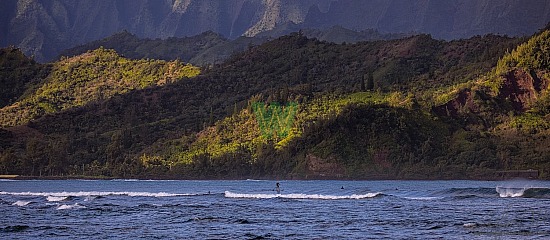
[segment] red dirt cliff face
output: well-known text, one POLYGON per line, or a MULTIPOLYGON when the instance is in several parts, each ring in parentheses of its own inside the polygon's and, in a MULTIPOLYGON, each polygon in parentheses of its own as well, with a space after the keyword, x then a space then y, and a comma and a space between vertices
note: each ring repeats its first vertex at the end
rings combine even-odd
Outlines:
POLYGON ((524 112, 529 109, 532 103, 536 101, 540 92, 548 87, 548 80, 539 78, 535 72, 529 73, 519 69, 510 72, 504 76, 504 82, 499 90, 498 99, 502 101, 509 101, 516 112, 524 112))
MULTIPOLYGON (((548 88, 550 81, 550 79, 539 78, 540 73, 532 72, 530 73, 520 69, 516 69, 502 76, 504 80, 495 99, 500 102, 509 102, 515 112, 524 112, 531 108, 531 106, 537 99, 542 91, 548 88)), ((475 113, 479 112, 480 108, 473 98, 474 94, 471 89, 463 89, 455 98, 444 104, 439 106, 436 106, 432 109, 435 114, 442 116, 456 117, 468 112, 475 113)))
POLYGON ((479 108, 473 100, 471 89, 465 89, 460 91, 456 98, 453 99, 443 105, 434 107, 433 112, 441 116, 447 116, 456 117, 467 111, 477 113, 479 108))

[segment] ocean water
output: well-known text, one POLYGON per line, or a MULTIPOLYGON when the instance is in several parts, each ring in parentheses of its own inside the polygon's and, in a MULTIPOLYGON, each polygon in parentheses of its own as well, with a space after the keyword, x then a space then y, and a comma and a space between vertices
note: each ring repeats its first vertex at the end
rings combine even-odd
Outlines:
POLYGON ((281 186, 280 193, 275 192, 276 181, 253 180, 233 181, 155 181, 133 180, 65 180, 61 181, 43 180, 0 180, 0 239, 550 239, 550 182, 540 181, 513 181, 503 182, 481 181, 279 181, 281 186))

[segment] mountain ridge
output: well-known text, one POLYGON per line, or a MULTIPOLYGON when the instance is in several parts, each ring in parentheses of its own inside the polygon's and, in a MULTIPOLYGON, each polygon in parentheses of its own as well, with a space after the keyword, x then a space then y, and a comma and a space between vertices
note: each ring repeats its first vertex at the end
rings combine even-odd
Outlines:
POLYGON ((356 43, 362 41, 371 41, 397 39, 410 36, 413 34, 381 34, 374 30, 366 30, 359 32, 354 31, 337 26, 325 30, 303 29, 299 29, 296 24, 289 24, 289 27, 281 27, 265 32, 254 37, 240 37, 235 40, 227 39, 220 35, 211 31, 205 32, 195 36, 179 38, 173 37, 165 39, 154 39, 140 38, 132 34, 127 31, 123 31, 102 39, 62 51, 57 59, 61 58, 62 56, 69 57, 75 56, 102 47, 115 50, 126 57, 133 59, 139 59, 146 58, 166 60, 168 61, 178 59, 199 66, 211 66, 215 64, 219 64, 233 55, 244 51, 252 47, 257 46, 279 36, 286 35, 299 32, 309 38, 336 43, 356 43))
POLYGON ((288 23, 298 24, 302 29, 326 29, 337 25, 356 31, 374 29, 383 34, 392 33, 420 33, 429 34, 439 39, 456 39, 492 33, 513 36, 530 35, 550 21, 550 2, 542 0, 525 1, 517 0, 483 0, 479 1, 461 0, 442 1, 432 0, 411 1, 393 0, 370 1, 348 0, 311 0, 303 1, 281 0, 231 0, 225 1, 205 0, 165 1, 161 3, 151 0, 82 0, 78 1, 66 0, 6 0, 0 12, 1 19, 0 32, 0 46, 13 45, 22 49, 24 53, 41 62, 49 61, 65 49, 106 37, 120 31, 126 30, 143 38, 161 38, 194 36, 207 31, 212 31, 232 40, 241 36, 253 36, 288 23))

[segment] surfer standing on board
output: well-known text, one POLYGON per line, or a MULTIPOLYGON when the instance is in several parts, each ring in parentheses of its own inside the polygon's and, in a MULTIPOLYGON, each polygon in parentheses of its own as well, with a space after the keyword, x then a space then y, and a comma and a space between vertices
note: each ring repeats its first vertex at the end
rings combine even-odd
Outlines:
POLYGON ((278 183, 277 181, 276 186, 275 191, 276 189, 277 194, 280 194, 280 190, 281 192, 280 187, 279 181, 278 183))

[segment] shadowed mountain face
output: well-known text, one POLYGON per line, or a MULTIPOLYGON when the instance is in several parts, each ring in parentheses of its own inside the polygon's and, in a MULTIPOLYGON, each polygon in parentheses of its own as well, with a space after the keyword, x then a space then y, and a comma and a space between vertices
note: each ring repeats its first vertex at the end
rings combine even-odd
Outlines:
POLYGON ((304 28, 324 29, 336 25, 355 30, 375 29, 383 33, 402 33, 413 32, 430 34, 436 38, 451 39, 463 38, 490 33, 505 34, 514 36, 531 34, 544 26, 550 19, 550 2, 545 0, 450 0, 446 1, 432 0, 409 1, 405 0, 379 0, 373 1, 351 0, 193 0, 78 0, 4 0, 0 9, 0 46, 16 45, 28 55, 33 55, 37 61, 49 61, 64 49, 95 40, 126 30, 140 37, 159 38, 192 36, 207 31, 213 31, 231 39, 241 36, 254 36, 290 22, 304 28))

